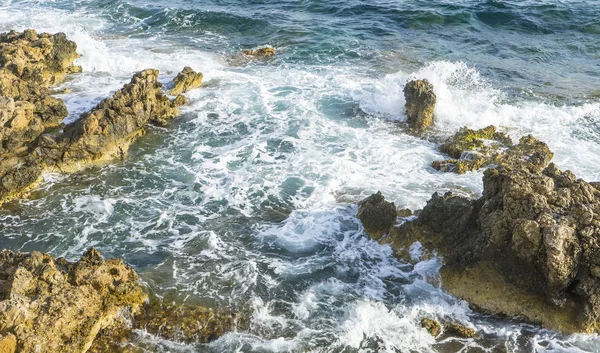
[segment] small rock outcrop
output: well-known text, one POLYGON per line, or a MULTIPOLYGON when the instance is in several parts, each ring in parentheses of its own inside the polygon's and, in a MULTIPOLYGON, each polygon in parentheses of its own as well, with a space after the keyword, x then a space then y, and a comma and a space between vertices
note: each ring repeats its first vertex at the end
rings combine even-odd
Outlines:
POLYGON ((410 128, 418 132, 422 132, 423 131, 434 123, 434 110, 436 102, 436 96, 433 90, 433 85, 428 80, 424 79, 425 80, 413 80, 408 82, 404 88, 404 94, 406 102, 405 109, 405 113, 407 117, 407 122, 410 128))
POLYGON ((459 174, 463 174, 469 171, 477 170, 488 165, 495 164, 498 157, 505 150, 513 145, 509 136, 502 132, 498 132, 496 126, 489 126, 485 128, 477 130, 473 130, 466 127, 461 128, 456 134, 446 140, 440 147, 440 151, 452 157, 446 160, 433 162, 432 166, 434 169, 446 172, 454 172, 459 174))
POLYGON ((255 57, 270 57, 275 55, 275 49, 271 47, 264 47, 254 50, 244 50, 241 52, 245 55, 255 57))
POLYGON ((173 79, 173 87, 168 94, 173 95, 177 95, 188 92, 188 91, 201 86, 203 78, 203 74, 195 71, 191 67, 186 67, 173 79))
POLYGON ((449 292, 468 301, 472 306, 491 313, 522 318, 545 327, 566 332, 600 332, 600 219, 600 190, 593 185, 575 177, 570 171, 562 171, 550 161, 553 155, 546 144, 530 136, 524 136, 518 144, 509 148, 495 159, 496 167, 485 170, 483 179, 484 189, 481 199, 472 200, 449 193, 442 196, 436 193, 415 220, 390 228, 388 240, 399 256, 405 254, 404 249, 417 240, 426 248, 437 251, 443 258, 445 263, 441 270, 442 284, 449 292))
POLYGON ((56 143, 49 140, 43 142, 38 150, 41 156, 49 157, 49 165, 53 165, 60 170, 70 169, 74 166, 93 163, 105 160, 123 158, 131 142, 144 133, 145 126, 149 123, 164 126, 179 113, 176 102, 170 100, 161 90, 162 85, 158 81, 158 70, 148 69, 134 75, 131 82, 118 91, 110 98, 103 100, 89 112, 83 114, 80 119, 64 128, 64 133, 58 137, 56 143), (55 156, 60 158, 53 161, 55 156))
POLYGON ((82 256, 80 261, 71 263, 63 259, 57 260, 46 254, 35 252, 28 254, 2 250, 0 254, 0 335, 5 342, 7 337, 14 337, 17 352, 25 353, 64 352, 87 352, 99 331, 111 325, 125 312, 137 312, 147 299, 135 272, 121 260, 104 260, 96 250, 92 248, 82 256))
POLYGON ((377 192, 358 203, 358 217, 361 221, 365 229, 369 236, 375 239, 378 239, 388 232, 389 228, 396 222, 397 214, 395 205, 393 203, 387 202, 381 192, 377 192))
POLYGON ((146 294, 134 270, 119 259, 104 260, 96 249, 92 248, 82 256, 80 261, 72 263, 62 258, 55 259, 49 255, 38 252, 26 253, 16 253, 5 249, 0 252, 0 353, 50 353, 80 353, 89 352, 100 353, 135 352, 134 330, 139 329, 167 340, 186 343, 204 343, 209 342, 236 328, 244 328, 246 324, 242 316, 229 311, 186 304, 177 304, 174 300, 162 299, 146 294))

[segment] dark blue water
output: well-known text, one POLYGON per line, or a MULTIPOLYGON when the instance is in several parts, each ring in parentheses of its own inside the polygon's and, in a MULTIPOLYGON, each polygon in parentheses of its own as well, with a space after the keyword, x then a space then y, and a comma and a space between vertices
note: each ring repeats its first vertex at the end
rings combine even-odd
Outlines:
POLYGON ((139 272, 145 284, 159 293, 176 293, 182 300, 251 313, 251 328, 227 335, 208 345, 183 345, 158 340, 141 332, 135 344, 154 352, 599 352, 598 336, 566 336, 523 324, 514 319, 483 316, 441 290, 437 281, 440 258, 411 265, 393 258, 390 249, 367 239, 356 217, 356 202, 379 189, 399 206, 420 209, 435 190, 478 196, 482 188, 480 171, 462 176, 438 173, 428 166, 441 157, 434 143, 404 134, 394 122, 404 120, 402 87, 409 77, 427 78, 434 84, 437 97, 435 136, 448 136, 462 126, 481 127, 494 124, 507 130, 515 138, 530 132, 550 144, 559 165, 588 180, 600 180, 600 2, 596 1, 235 1, 8 1, 0 9, 0 30, 32 28, 52 32, 63 31, 77 42, 84 72, 63 84, 73 92, 61 96, 69 106, 69 122, 128 81, 134 72, 150 67, 159 68, 165 83, 187 64, 204 73, 204 87, 187 95, 191 102, 169 128, 155 128, 133 145, 127 160, 69 175, 50 174, 30 199, 5 204, 0 211, 0 240, 1 246, 23 251, 40 250, 75 259, 89 246, 97 246, 104 255, 123 257, 139 272), (436 341, 418 324, 423 316, 456 320, 480 331, 478 339, 436 341), (239 51, 266 45, 276 48, 277 56, 267 60, 246 60, 239 51))

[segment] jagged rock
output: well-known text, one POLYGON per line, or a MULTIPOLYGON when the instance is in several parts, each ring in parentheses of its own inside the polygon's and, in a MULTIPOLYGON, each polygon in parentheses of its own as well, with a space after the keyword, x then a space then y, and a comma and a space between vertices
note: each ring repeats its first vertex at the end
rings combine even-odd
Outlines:
POLYGON ((474 307, 490 313, 520 317, 548 328, 569 332, 600 332, 600 196, 600 190, 567 171, 561 171, 551 162, 552 154, 547 145, 531 136, 524 136, 518 144, 509 148, 495 158, 496 167, 485 170, 483 179, 484 189, 481 199, 473 200, 447 193, 443 196, 435 194, 415 220, 391 228, 388 239, 398 256, 406 256, 406 249, 417 240, 426 248, 443 256, 445 264, 441 270, 442 285, 451 293, 467 301, 474 307))
POLYGON ((434 110, 436 102, 436 96, 433 90, 433 85, 428 80, 424 79, 425 80, 412 80, 407 83, 404 88, 404 94, 406 102, 405 111, 408 125, 413 129, 419 132, 434 124, 434 110))
POLYGON ((173 80, 174 86, 168 94, 174 95, 178 95, 182 93, 185 93, 192 89, 199 87, 202 85, 203 74, 195 71, 189 67, 185 67, 173 80))
POLYGON ((64 33, 60 33, 52 35, 47 33, 38 34, 35 30, 29 29, 21 33, 13 31, 6 33, 0 34, 0 65, 21 79, 37 83, 46 86, 62 81, 67 73, 81 72, 81 67, 73 66, 73 61, 79 57, 76 51, 76 44, 68 39, 64 33))
POLYGON ((461 174, 487 166, 496 162, 496 158, 507 148, 512 146, 512 140, 506 134, 497 131, 496 127, 492 125, 479 130, 473 130, 466 127, 461 128, 457 133, 445 141, 440 147, 441 152, 448 154, 451 158, 443 161, 436 161, 432 163, 434 169, 449 172, 453 172, 461 174))
POLYGON ((472 338, 478 334, 475 330, 453 322, 451 322, 444 325, 444 334, 449 336, 463 338, 472 338))
POLYGON ((427 330, 433 337, 437 337, 440 335, 441 331, 441 326, 439 322, 435 320, 427 318, 423 318, 421 322, 421 326, 427 330))
POLYGON ((131 142, 145 132, 144 127, 149 123, 164 125, 178 114, 178 108, 161 90, 161 85, 158 81, 158 70, 148 69, 134 75, 131 82, 118 91, 112 97, 102 101, 88 113, 83 114, 81 118, 64 128, 64 134, 57 139, 57 145, 64 145, 58 161, 47 161, 60 170, 78 169, 78 165, 93 163, 106 160, 123 158, 131 142))
POLYGON ((86 352, 100 330, 111 325, 116 319, 126 311, 135 312, 142 306, 146 298, 135 272, 121 260, 113 259, 105 261, 95 249, 91 249, 83 255, 80 261, 71 263, 63 259, 56 260, 49 255, 36 252, 28 254, 2 250, 0 254, 0 336, 14 335, 16 339, 17 351, 22 353, 65 352, 86 352))
POLYGON ((242 53, 248 56, 261 57, 270 57, 275 55, 275 49, 270 47, 264 47, 254 50, 243 50, 242 53))
POLYGON ((121 320, 100 332, 90 348, 89 353, 140 353, 145 351, 135 345, 135 330, 143 330, 150 334, 170 341, 189 344, 194 343, 208 343, 220 337, 227 332, 237 328, 246 328, 245 319, 240 315, 226 310, 205 308, 201 306, 178 303, 168 297, 161 299, 151 294, 149 301, 145 303, 138 313, 127 321, 121 320))
POLYGON ((374 239, 379 239, 382 235, 387 233, 389 229, 395 222, 397 217, 396 212, 396 208, 394 204, 386 201, 380 191, 359 202, 358 217, 361 221, 367 233, 374 239))

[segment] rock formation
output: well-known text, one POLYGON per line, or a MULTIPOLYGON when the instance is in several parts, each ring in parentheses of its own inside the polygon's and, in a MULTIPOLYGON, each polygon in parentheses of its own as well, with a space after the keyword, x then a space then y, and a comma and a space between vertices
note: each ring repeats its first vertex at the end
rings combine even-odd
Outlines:
POLYGON ((48 255, 37 252, 26 254, 4 250, 0 251, 0 337, 16 337, 16 351, 25 353, 62 352, 86 352, 99 331, 109 326, 126 311, 133 312, 139 310, 146 298, 135 272, 122 261, 114 259, 105 261, 95 249, 90 249, 77 263, 70 263, 63 259, 56 260, 48 255))
POLYGON ((185 67, 173 80, 174 85, 169 94, 173 95, 177 95, 188 92, 188 91, 201 86, 202 84, 203 74, 195 71, 189 67, 185 67))
POLYGON ((445 264, 441 270, 442 284, 451 293, 466 300, 475 307, 491 313, 523 318, 546 327, 566 332, 600 332, 600 190, 593 185, 575 177, 570 171, 561 171, 551 161, 553 155, 547 145, 531 136, 524 136, 518 144, 509 148, 495 158, 496 167, 484 171, 484 192, 480 199, 472 200, 447 193, 442 196, 436 193, 414 221, 391 227, 380 241, 390 243, 398 256, 406 256, 406 249, 417 240, 426 248, 443 256, 445 264))
POLYGON ((197 342, 209 342, 237 327, 243 327, 244 321, 241 316, 225 310, 215 310, 193 305, 184 305, 152 296, 149 301, 136 273, 120 259, 104 260, 97 250, 92 248, 83 255, 80 261, 73 263, 37 252, 17 253, 7 250, 0 251, 0 353, 34 353, 55 352, 83 353, 88 351, 102 353, 127 352, 134 337, 134 329, 143 329, 149 333, 169 340, 188 343, 197 342))
POLYGON ((131 142, 144 133, 145 126, 149 123, 164 126, 174 117, 178 114, 177 102, 170 100, 161 90, 162 85, 158 81, 158 70, 148 69, 134 75, 131 82, 118 91, 110 98, 103 100, 89 112, 83 114, 80 119, 64 128, 64 133, 54 141, 47 139, 42 141, 37 151, 40 156, 48 158, 46 163, 59 170, 68 170, 83 164, 84 165, 101 161, 122 158, 125 154, 131 142))
POLYGON ((270 47, 264 47, 254 50, 244 50, 241 52, 245 55, 255 57, 270 57, 275 55, 275 49, 270 47))
POLYGON ((392 225, 396 222, 397 214, 395 204, 385 201, 384 197, 381 192, 378 192, 361 201, 358 206, 358 217, 361 221, 365 229, 369 236, 375 239, 379 239, 382 235, 386 234, 392 225))
POLYGON ((446 172, 454 172, 460 174, 479 169, 486 166, 496 163, 498 158, 507 148, 512 146, 512 140, 504 133, 498 132, 496 126, 489 126, 485 128, 477 130, 473 130, 466 127, 461 128, 456 134, 446 140, 440 147, 441 152, 448 154, 451 158, 443 161, 436 161, 431 164, 433 168, 446 172))
MULTIPOLYGON (((185 96, 179 95, 171 101, 162 90, 162 86, 158 81, 158 70, 145 70, 134 75, 132 80, 110 98, 104 100, 89 112, 82 115, 80 119, 65 127, 61 133, 56 130, 68 113, 64 102, 50 95, 49 85, 59 83, 69 73, 81 72, 81 67, 72 65, 77 56, 75 43, 68 40, 64 34, 38 34, 32 30, 27 30, 22 33, 12 32, 0 34, 0 131, 0 203, 22 195, 35 185, 44 171, 70 171, 80 169, 90 164, 123 157, 132 141, 145 132, 145 127, 149 124, 164 126, 178 114, 178 106, 187 103, 185 96)), ((202 75, 186 67, 177 77, 173 94, 190 90, 201 85, 202 75)))
POLYGON ((407 122, 410 128, 418 132, 422 132, 423 131, 434 123, 434 110, 436 102, 436 96, 433 90, 433 85, 425 79, 423 80, 413 80, 408 82, 404 88, 404 94, 406 102, 405 111, 407 118, 407 122))

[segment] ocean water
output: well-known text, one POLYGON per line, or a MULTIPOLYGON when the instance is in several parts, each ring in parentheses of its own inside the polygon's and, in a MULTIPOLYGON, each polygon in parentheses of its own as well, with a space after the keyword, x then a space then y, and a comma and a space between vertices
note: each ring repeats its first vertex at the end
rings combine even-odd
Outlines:
POLYGON ((558 165, 589 181, 600 180, 600 1, 349 0, 169 0, 81 0, 7 1, 0 4, 0 30, 34 28, 40 31, 64 32, 77 43, 84 72, 63 83, 72 93, 58 96, 67 102, 70 122, 127 82, 134 72, 151 67, 160 69, 162 81, 167 82, 186 65, 204 73, 205 85, 187 95, 191 102, 168 128, 152 128, 133 145, 126 160, 68 175, 50 174, 29 199, 8 203, 0 209, 0 247, 24 251, 39 250, 76 260, 87 247, 95 246, 107 257, 122 257, 137 270, 145 284, 160 294, 174 294, 184 301, 250 313, 250 328, 227 334, 211 344, 185 345, 161 340, 139 331, 135 344, 153 352, 600 352, 600 338, 596 335, 562 335, 510 319, 481 315, 440 289, 436 281, 441 259, 422 261, 413 266, 393 258, 389 248, 368 240, 356 216, 356 202, 379 190, 400 207, 421 208, 435 191, 451 191, 476 197, 482 192, 481 171, 459 176, 434 172, 429 163, 441 157, 436 142, 463 126, 478 128, 493 124, 506 128, 515 139, 530 132, 550 145, 558 165), (438 97, 435 129, 426 140, 403 133, 403 83, 412 77, 430 79, 438 97), (453 319, 481 332, 478 339, 448 339, 436 342, 419 324, 421 316, 453 319), (267 60, 248 61, 239 56, 240 49, 275 46, 278 56, 267 60))

